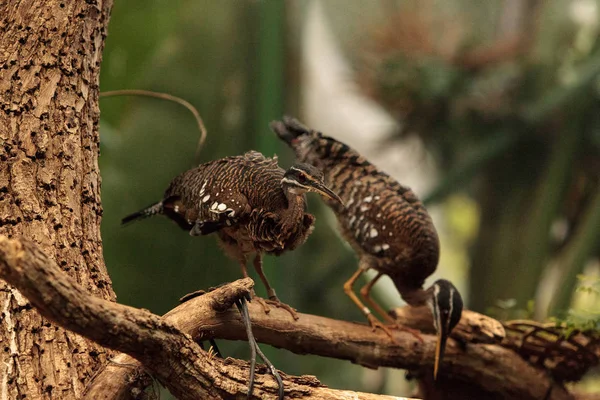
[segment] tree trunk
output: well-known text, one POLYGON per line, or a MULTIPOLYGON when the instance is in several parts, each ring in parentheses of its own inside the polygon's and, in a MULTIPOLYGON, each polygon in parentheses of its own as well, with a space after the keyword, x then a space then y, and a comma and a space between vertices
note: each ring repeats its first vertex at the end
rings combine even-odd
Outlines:
MULTIPOLYGON (((99 132, 98 86, 101 57, 112 1, 81 0, 75 1, 38 0, 22 1, 2 0, 0 4, 0 171, 0 233, 12 237, 24 236, 35 241, 66 272, 94 295, 103 299, 114 300, 115 296, 103 259, 100 226, 102 211, 100 196, 100 177, 98 168, 99 132)), ((108 357, 107 350, 90 341, 50 323, 39 315, 17 290, 0 280, 0 399, 79 398, 94 371, 108 357)))

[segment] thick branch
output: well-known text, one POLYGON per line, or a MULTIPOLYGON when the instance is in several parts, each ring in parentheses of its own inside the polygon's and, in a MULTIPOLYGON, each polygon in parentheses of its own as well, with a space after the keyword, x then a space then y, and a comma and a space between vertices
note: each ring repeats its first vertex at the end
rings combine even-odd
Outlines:
MULTIPOLYGON (((301 313, 299 321, 293 321, 284 310, 275 309, 267 316, 258 305, 249 305, 255 336, 258 341, 286 349, 299 354, 313 354, 349 360, 355 363, 371 367, 395 367, 431 374, 435 345, 435 336, 423 334, 423 345, 410 333, 400 331, 395 334, 397 346, 381 331, 373 332, 368 325, 335 320, 301 313)), ((533 399, 542 399, 554 383, 544 372, 531 366, 510 350, 497 345, 467 343, 465 348, 455 341, 449 340, 442 372, 441 385, 446 381, 462 381, 506 398, 533 399)), ((206 300, 199 297, 181 305, 165 315, 165 319, 173 323, 196 339, 211 337, 236 340, 245 340, 243 324, 233 310, 220 314, 211 312, 206 300)), ((555 386, 549 399, 568 399, 572 397, 561 386, 555 386)))
MULTIPOLYGON (((103 346, 127 353, 136 359, 179 399, 218 399, 244 396, 247 386, 248 365, 241 361, 216 359, 200 349, 190 336, 183 333, 171 322, 146 311, 106 301, 92 296, 67 275, 29 240, 12 240, 0 235, 0 277, 19 289, 42 314, 65 328, 90 338, 103 346)), ((345 399, 378 400, 393 399, 390 397, 334 390, 322 387, 314 377, 285 377, 286 395, 296 398, 331 400, 345 399)), ((230 296, 232 291, 248 291, 252 285, 251 280, 245 280, 215 291, 210 297, 211 303, 203 302, 214 316, 214 308, 223 309, 236 300, 230 296)), ((258 398, 276 397, 277 384, 270 375, 259 375, 256 380, 254 395, 258 398)), ((228 311, 224 313, 241 325, 238 315, 228 311)))
MULTIPOLYGON (((482 343, 499 344, 506 336, 505 329, 499 321, 478 313, 468 310, 463 310, 461 320, 452 333, 453 337, 463 342, 472 343, 482 343)), ((426 305, 421 307, 404 307, 393 310, 393 315, 399 324, 425 332, 434 333, 433 318, 429 309, 426 305)))
MULTIPOLYGON (((182 330, 198 340, 212 337, 244 341, 245 333, 239 314, 230 307, 236 297, 250 289, 253 283, 248 279, 235 282, 184 303, 161 318, 148 312, 94 298, 74 282, 30 242, 13 240, 0 236, 0 276, 18 288, 42 314, 71 330, 86 336, 104 346, 127 353, 139 360, 153 375, 179 398, 218 398, 242 395, 246 389, 247 364, 230 360, 224 361, 207 356, 182 330)), ((363 365, 404 368, 429 374, 433 360, 435 337, 424 334, 422 344, 410 333, 396 332, 396 345, 381 332, 374 332, 366 325, 334 320, 303 314, 298 321, 293 321, 287 312, 275 308, 267 316, 259 306, 250 305, 255 335, 259 341, 302 354, 308 353, 350 360, 363 365)), ((449 340, 440 386, 452 383, 475 386, 500 398, 539 399, 573 399, 572 395, 559 385, 555 385, 544 372, 531 366, 510 350, 492 344, 466 344, 465 349, 455 341, 449 340)), ((320 387, 313 377, 285 377, 286 393, 299 397, 326 399, 343 398, 341 392, 320 387)), ((260 398, 276 393, 276 382, 268 375, 261 375, 257 380, 256 395, 260 398)), ((111 382, 116 385, 117 379, 112 375, 111 382)), ((127 368, 119 367, 119 371, 129 372, 127 368)), ((103 374, 96 381, 105 382, 103 374)), ((365 394, 362 399, 375 398, 365 394)))
MULTIPOLYGON (((426 375, 431 373, 435 338, 430 335, 423 335, 425 344, 421 343, 408 333, 398 332, 395 337, 399 344, 395 345, 381 332, 374 332, 366 325, 333 320, 301 313, 299 321, 293 321, 285 311, 274 309, 266 316, 259 305, 249 305, 255 334, 258 341, 301 354, 313 354, 350 360, 355 363, 373 367, 381 366, 422 370, 426 375)), ((448 344, 447 354, 438 387, 462 385, 474 386, 481 393, 495 393, 493 398, 546 399, 571 399, 571 395, 559 385, 554 385, 551 379, 542 371, 531 366, 510 350, 497 345, 483 344, 467 344, 464 350, 459 343, 451 340, 448 344), (551 388, 550 395, 545 397, 551 388)), ((164 318, 196 339, 219 338, 234 340, 245 340, 243 325, 237 313, 232 310, 221 313, 215 312, 213 304, 220 295, 215 291, 190 300, 166 314, 164 318)), ((457 331, 460 337, 466 340, 471 337, 481 341, 497 336, 496 340, 503 335, 503 330, 496 323, 486 322, 479 314, 467 312, 457 331)), ((109 365, 103 374, 93 384, 103 388, 105 382, 121 382, 126 385, 123 370, 109 365)), ((414 309, 410 313, 422 312, 424 316, 415 316, 413 325, 428 328, 427 309, 414 309)), ((219 289, 233 287, 246 280, 241 280, 219 289)), ((401 318, 407 320, 407 314, 401 318)))

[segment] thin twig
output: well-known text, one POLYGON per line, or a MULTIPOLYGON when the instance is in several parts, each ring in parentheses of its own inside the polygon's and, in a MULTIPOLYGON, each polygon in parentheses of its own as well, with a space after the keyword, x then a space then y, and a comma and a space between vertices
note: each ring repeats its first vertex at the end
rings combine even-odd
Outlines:
POLYGON ((561 382, 579 380, 583 374, 600 361, 600 354, 597 343, 584 332, 580 331, 573 331, 570 335, 566 335, 564 326, 553 323, 542 323, 526 320, 515 320, 504 323, 508 334, 505 341, 504 345, 513 349, 525 359, 540 366, 551 373, 554 379, 561 382))
POLYGON ((103 92, 100 93, 100 98, 118 96, 143 96, 157 98, 174 102, 183 106, 191 112, 196 120, 200 133, 201 133, 194 156, 194 160, 197 161, 201 150, 206 139, 207 133, 204 123, 197 110, 191 103, 181 98, 169 94, 139 89, 121 89, 123 90, 118 90, 103 92))

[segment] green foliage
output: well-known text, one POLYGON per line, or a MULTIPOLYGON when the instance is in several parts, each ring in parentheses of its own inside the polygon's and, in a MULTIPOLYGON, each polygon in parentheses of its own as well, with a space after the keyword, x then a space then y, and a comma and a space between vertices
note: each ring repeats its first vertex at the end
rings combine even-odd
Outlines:
MULTIPOLYGON (((579 283, 576 290, 577 293, 585 294, 593 297, 589 302, 597 305, 593 308, 589 309, 577 308, 579 309, 570 308, 560 316, 549 317, 548 321, 552 323, 562 331, 564 336, 568 338, 574 333, 581 332, 591 337, 600 338, 600 307, 598 307, 600 296, 600 277, 594 276, 588 276, 579 274, 577 277, 579 283)), ((534 300, 528 300, 526 308, 518 308, 518 303, 516 299, 496 300, 495 306, 487 309, 488 315, 492 316, 501 321, 522 320, 533 320, 536 308, 534 300)))
POLYGON ((596 338, 600 338, 600 311, 593 312, 591 311, 577 311, 570 309, 564 318, 550 318, 550 321, 554 322, 557 327, 564 329, 564 336, 568 338, 574 333, 581 332, 589 336, 596 338))
POLYGON ((598 300, 600 300, 600 277, 596 276, 589 276, 578 274, 577 277, 578 285, 576 291, 577 293, 584 294, 591 297, 590 303, 596 306, 590 309, 584 308, 575 309, 571 308, 566 311, 563 316, 549 318, 553 322, 557 325, 556 326, 564 329, 566 338, 576 332, 582 332, 595 338, 600 338, 600 308, 598 300))

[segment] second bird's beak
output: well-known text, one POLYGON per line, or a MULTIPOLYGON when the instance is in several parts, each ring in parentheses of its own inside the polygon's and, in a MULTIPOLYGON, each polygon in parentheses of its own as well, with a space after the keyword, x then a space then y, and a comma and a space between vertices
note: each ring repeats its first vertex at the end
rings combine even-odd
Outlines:
POLYGON ((338 203, 344 207, 345 207, 343 202, 341 198, 327 187, 323 184, 318 182, 311 182, 311 190, 331 200, 337 201, 338 203))
POLYGON ((438 379, 437 378, 438 370, 444 356, 445 349, 448 336, 445 326, 441 320, 439 313, 438 312, 437 317, 438 320, 436 326, 438 327, 437 332, 437 339, 435 352, 434 369, 434 380, 438 379))

